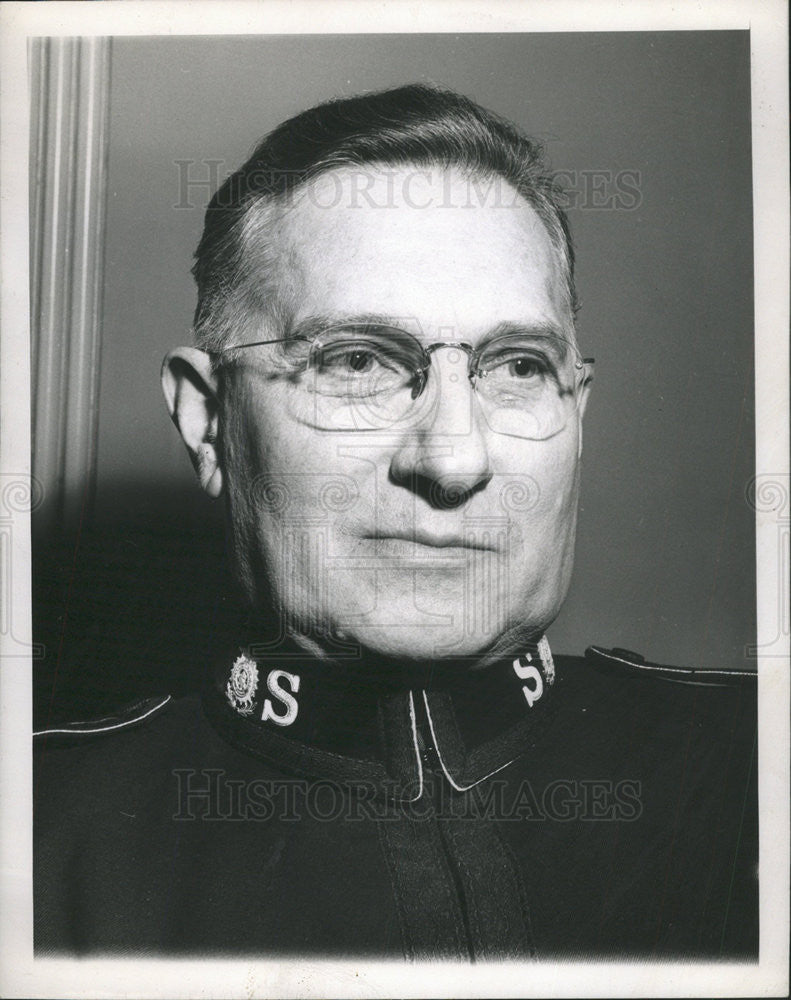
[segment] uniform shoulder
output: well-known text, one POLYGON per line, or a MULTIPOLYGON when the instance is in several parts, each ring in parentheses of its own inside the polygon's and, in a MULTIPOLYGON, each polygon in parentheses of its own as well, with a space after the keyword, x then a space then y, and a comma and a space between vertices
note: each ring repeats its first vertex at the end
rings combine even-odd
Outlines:
POLYGON ((53 773, 59 761, 88 763, 95 760, 99 767, 104 762, 128 760, 132 765, 161 758, 166 759, 184 745, 191 745, 206 738, 205 730, 209 729, 202 710, 200 696, 196 694, 177 697, 166 695, 140 698, 111 712, 93 716, 87 714, 71 721, 39 729, 34 732, 34 761, 48 761, 53 773))
POLYGON ((33 732, 33 737, 38 741, 81 742, 131 729, 141 725, 166 709, 173 701, 172 695, 167 694, 137 699, 109 713, 93 715, 40 728, 33 732))
POLYGON ((173 767, 194 759, 195 752, 202 761, 213 742, 213 732, 201 709, 200 698, 196 695, 174 698, 165 696, 140 699, 110 714, 81 718, 73 722, 37 731, 34 738, 33 763, 36 775, 34 809, 42 829, 64 815, 83 816, 93 802, 122 800, 134 790, 142 797, 168 781, 173 767))
POLYGON ((591 645, 585 651, 585 662, 602 672, 624 677, 630 677, 641 680, 651 680, 700 687, 727 687, 744 689, 756 686, 757 674, 756 670, 703 668, 663 664, 647 660, 642 654, 618 647, 608 648, 591 645))
POLYGON ((754 742, 757 723, 757 672, 744 669, 707 669, 658 663, 627 649, 589 646, 584 657, 557 657, 559 686, 563 694, 563 704, 567 713, 579 712, 598 720, 603 732, 611 728, 619 732, 628 721, 637 723, 644 734, 651 733, 654 739, 666 739, 669 744, 683 746, 691 733, 711 747, 724 740, 730 742, 736 739, 747 751, 754 742))

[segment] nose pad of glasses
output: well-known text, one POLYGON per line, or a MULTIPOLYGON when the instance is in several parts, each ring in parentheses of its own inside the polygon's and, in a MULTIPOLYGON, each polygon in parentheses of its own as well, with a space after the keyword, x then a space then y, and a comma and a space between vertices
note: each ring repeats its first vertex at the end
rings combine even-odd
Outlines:
POLYGON ((411 398, 414 402, 424 392, 428 379, 429 365, 419 368, 415 371, 411 393, 411 398))

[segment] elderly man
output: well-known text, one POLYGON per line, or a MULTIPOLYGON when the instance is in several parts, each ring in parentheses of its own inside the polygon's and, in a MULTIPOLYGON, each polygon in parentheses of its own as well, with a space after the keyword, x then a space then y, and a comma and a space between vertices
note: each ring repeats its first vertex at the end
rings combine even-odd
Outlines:
POLYGON ((247 605, 247 623, 202 698, 146 701, 115 717, 44 735, 37 798, 37 945, 48 950, 389 955, 462 959, 565 955, 757 955, 757 920, 754 678, 732 673, 657 666, 623 650, 589 649, 587 659, 553 658, 544 634, 561 607, 571 577, 585 410, 593 369, 576 344, 573 254, 567 223, 535 144, 506 122, 458 95, 420 85, 316 106, 275 129, 212 198, 196 259, 196 345, 171 351, 163 366, 164 397, 206 492, 225 501, 233 563, 247 605))

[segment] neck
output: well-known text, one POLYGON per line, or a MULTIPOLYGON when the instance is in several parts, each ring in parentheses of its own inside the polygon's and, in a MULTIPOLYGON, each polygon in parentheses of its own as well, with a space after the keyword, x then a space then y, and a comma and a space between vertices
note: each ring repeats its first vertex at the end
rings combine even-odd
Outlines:
POLYGON ((538 642, 544 634, 542 630, 519 628, 499 637, 486 648, 466 655, 440 655, 433 657, 389 654, 344 637, 317 633, 310 634, 294 628, 272 629, 272 622, 277 622, 277 617, 248 614, 231 642, 247 655, 260 662, 281 666, 301 664, 303 669, 311 663, 320 671, 358 679, 363 683, 391 689, 424 688, 446 688, 459 682, 464 676, 477 673, 503 661, 513 659, 538 642))

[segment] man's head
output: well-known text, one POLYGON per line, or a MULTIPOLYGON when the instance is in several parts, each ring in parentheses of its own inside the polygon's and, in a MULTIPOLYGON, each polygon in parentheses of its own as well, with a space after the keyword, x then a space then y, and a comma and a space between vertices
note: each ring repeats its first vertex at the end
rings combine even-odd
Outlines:
POLYGON ((572 562, 586 375, 575 349, 573 257, 566 224, 535 145, 506 123, 456 94, 415 86, 316 107, 275 129, 211 200, 194 270, 200 293, 195 323, 199 348, 181 348, 165 359, 164 384, 169 405, 207 492, 227 497, 234 557, 247 598, 263 617, 271 607, 305 643, 326 647, 329 632, 388 654, 409 658, 455 657, 504 650, 542 631, 554 618, 566 593, 572 562))

